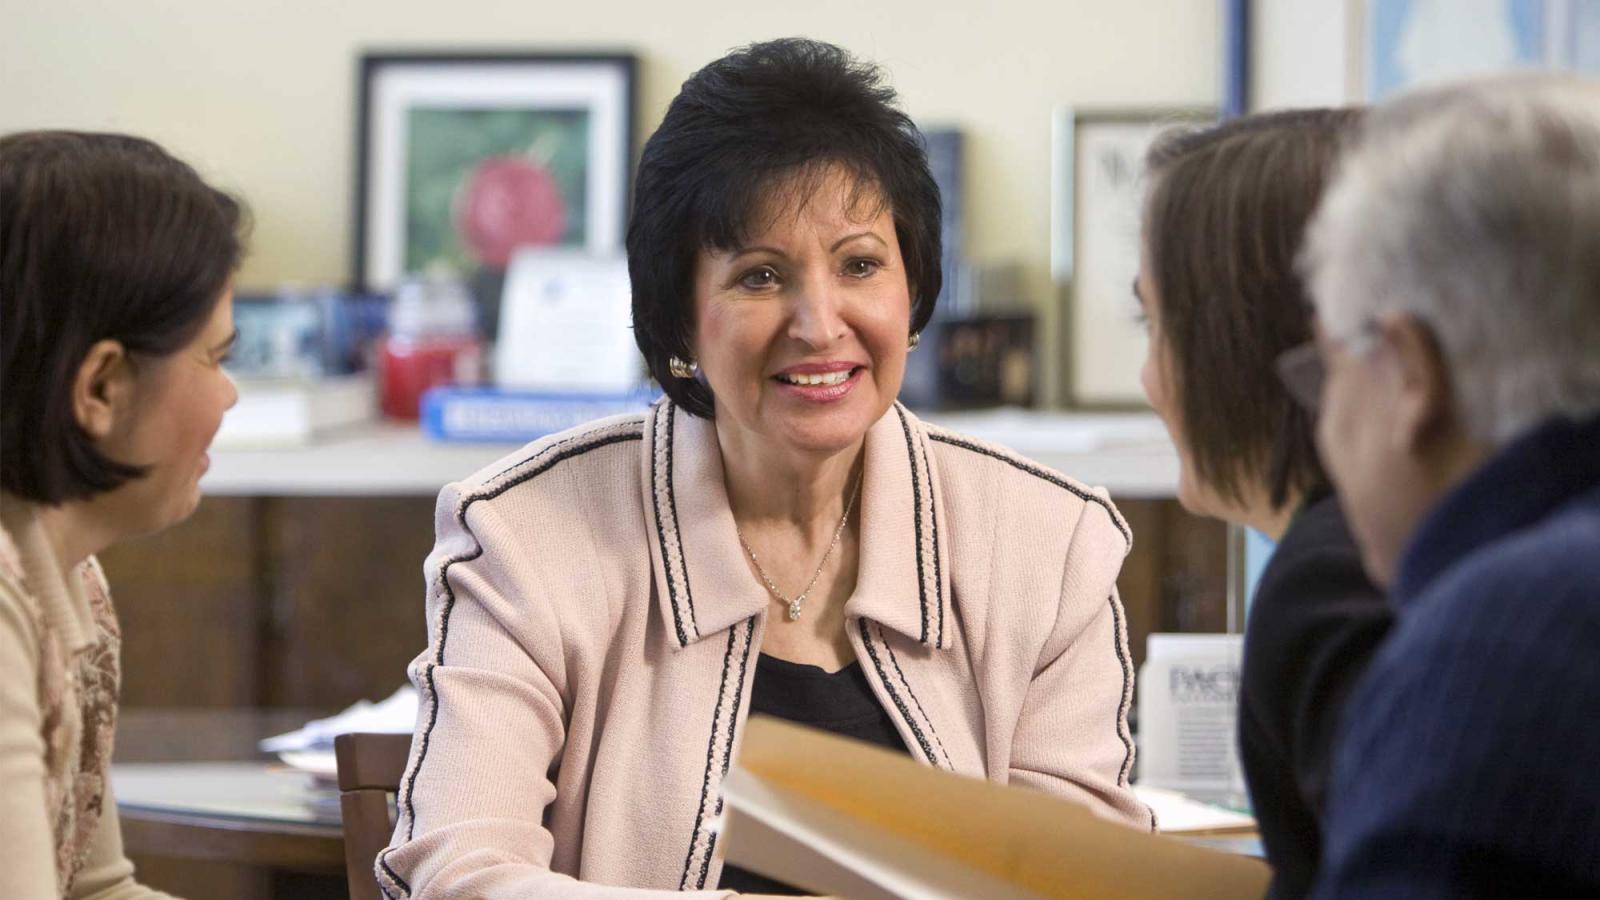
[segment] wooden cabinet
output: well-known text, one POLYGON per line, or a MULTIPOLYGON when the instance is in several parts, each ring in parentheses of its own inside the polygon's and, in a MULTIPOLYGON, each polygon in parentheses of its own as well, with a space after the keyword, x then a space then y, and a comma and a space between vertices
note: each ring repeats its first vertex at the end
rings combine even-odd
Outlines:
POLYGON ((167 532, 113 548, 101 555, 123 625, 124 707, 290 707, 341 708, 362 698, 381 699, 406 681, 406 664, 426 647, 422 564, 432 544, 432 499, 423 497, 224 497, 207 499, 193 518, 167 532))
MULTIPOLYGON (((123 625, 124 705, 132 707, 343 707, 362 698, 381 699, 405 682, 407 664, 425 648, 423 562, 432 545, 432 498, 408 497, 209 497, 194 518, 164 533, 113 548, 102 556, 123 625)), ((1117 503, 1135 533, 1134 546, 1119 579, 1136 664, 1143 660, 1145 637, 1152 631, 1222 631, 1226 623, 1226 529, 1218 523, 1190 516, 1170 499, 1129 499, 1117 503)))
MULTIPOLYGON (((465 474, 507 452, 505 447, 430 447, 412 432, 386 428, 335 444, 297 450, 218 453, 206 487, 211 493, 191 519, 161 534, 120 545, 102 554, 123 627, 123 707, 130 710, 157 708, 340 709, 361 699, 382 699, 406 681, 406 667, 425 647, 423 561, 432 547, 434 494, 445 479, 465 474)), ((1144 659, 1146 636, 1153 631, 1223 631, 1227 622, 1227 528, 1189 515, 1170 498, 1178 466, 1158 422, 1130 417, 1038 416, 943 422, 1021 452, 1092 483, 1106 483, 1135 535, 1119 581, 1136 666, 1144 659), (1087 450, 1061 451, 1059 447, 1085 445, 1083 430, 1106 438, 1087 450)), ((339 896, 343 882, 329 876, 183 859, 172 856, 135 858, 146 882, 184 895, 253 898, 339 896)))

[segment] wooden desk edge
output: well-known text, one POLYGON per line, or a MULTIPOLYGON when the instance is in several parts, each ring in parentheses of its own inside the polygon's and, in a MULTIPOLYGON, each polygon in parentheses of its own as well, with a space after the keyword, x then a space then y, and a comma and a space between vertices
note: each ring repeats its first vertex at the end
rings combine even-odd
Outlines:
POLYGON ((323 874, 343 875, 345 864, 342 834, 338 826, 272 823, 240 818, 200 815, 119 804, 124 847, 128 854, 252 864, 323 874))

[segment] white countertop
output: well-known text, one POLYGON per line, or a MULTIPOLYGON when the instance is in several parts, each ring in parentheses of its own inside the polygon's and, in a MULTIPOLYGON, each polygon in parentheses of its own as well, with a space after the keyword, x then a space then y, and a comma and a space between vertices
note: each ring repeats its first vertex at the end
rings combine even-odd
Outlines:
MULTIPOLYGON (((210 469, 201 484, 207 494, 241 496, 435 495, 445 484, 468 475, 517 448, 509 444, 462 444, 427 440, 415 427, 372 423, 332 433, 310 445, 254 449, 213 448, 210 469)), ((929 421, 991 443, 1000 444, 1089 485, 1105 486, 1115 497, 1170 497, 1175 493, 1178 469, 1175 451, 1159 419, 1151 413, 1108 414, 1052 413, 1004 409, 969 413, 936 413, 925 416, 929 421)))

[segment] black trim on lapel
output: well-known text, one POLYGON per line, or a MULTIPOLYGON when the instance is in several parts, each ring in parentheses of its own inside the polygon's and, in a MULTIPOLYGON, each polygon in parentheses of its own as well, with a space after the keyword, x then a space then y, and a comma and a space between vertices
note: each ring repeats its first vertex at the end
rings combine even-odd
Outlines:
POLYGON ((945 649, 943 620, 944 610, 942 571, 939 548, 938 522, 931 468, 925 444, 921 444, 910 423, 905 408, 897 402, 894 407, 905 436, 908 462, 912 478, 914 533, 921 628, 919 641, 939 649, 945 649), (928 479, 925 491, 923 480, 928 479))
MULTIPOLYGON (((942 571, 942 556, 939 550, 939 533, 937 504, 932 502, 932 492, 930 487, 930 512, 933 530, 933 558, 935 591, 942 591, 943 580, 942 571)), ((945 605, 941 595, 935 604, 938 612, 938 623, 934 646, 938 649, 944 649, 946 645, 944 639, 944 613, 945 605)), ((924 443, 922 450, 925 469, 931 473, 932 469, 926 445, 924 443)))
POLYGON ((715 847, 716 835, 702 830, 709 813, 713 816, 720 812, 721 800, 719 790, 716 810, 707 809, 713 790, 713 773, 717 767, 716 747, 719 730, 726 717, 726 736, 718 787, 730 767, 738 718, 753 640, 755 621, 753 617, 746 621, 742 637, 743 646, 733 701, 724 717, 724 707, 735 648, 741 641, 741 629, 736 626, 729 629, 728 645, 725 651, 722 677, 714 710, 700 797, 679 887, 680 891, 689 890, 697 851, 704 837, 705 844, 698 877, 694 882, 693 890, 704 889, 715 847))
MULTIPOLYGON (((920 704, 916 699, 896 661, 895 666, 906 693, 922 714, 927 730, 926 734, 887 672, 873 642, 868 621, 864 618, 858 620, 862 641, 882 683, 903 719, 907 722, 927 762, 934 767, 941 767, 940 757, 934 753, 934 744, 929 741, 928 735, 933 735, 934 741, 939 741, 920 704)), ((950 760, 945 756, 942 767, 953 770, 950 760)), ((893 652, 886 638, 883 644, 892 657, 893 652)), ((943 750, 941 741, 938 749, 943 750)))
MULTIPOLYGON (((747 621, 744 652, 742 656, 727 738, 724 748, 715 815, 720 816, 723 811, 723 798, 720 791, 720 780, 725 780, 731 766, 732 753, 735 741, 738 712, 741 706, 753 641, 755 618, 747 621)), ((699 888, 704 889, 709 872, 709 866, 713 858, 719 833, 713 832, 710 837, 699 877, 699 888)))
POLYGON ((918 557, 917 573, 918 579, 918 595, 921 612, 922 628, 920 638, 922 642, 927 643, 929 628, 929 619, 926 583, 921 557, 923 544, 921 483, 918 468, 913 436, 904 411, 896 405, 896 411, 900 420, 905 437, 913 488, 914 526, 915 543, 918 557))
POLYGON ((656 408, 652 430, 651 485, 656 529, 679 648, 687 647, 690 642, 689 631, 693 631, 694 639, 699 639, 700 633, 696 621, 678 519, 673 473, 673 460, 675 425, 675 405, 669 400, 663 400, 656 408), (662 515, 661 500, 663 492, 667 495, 670 523, 662 515), (676 546, 678 566, 676 573, 669 546, 676 546), (661 440, 663 415, 666 419, 665 444, 661 440), (683 607, 688 609, 688 626, 685 625, 683 607), (673 542, 669 545, 667 532, 669 523, 673 542), (682 603, 678 586, 680 578, 682 582, 682 603))

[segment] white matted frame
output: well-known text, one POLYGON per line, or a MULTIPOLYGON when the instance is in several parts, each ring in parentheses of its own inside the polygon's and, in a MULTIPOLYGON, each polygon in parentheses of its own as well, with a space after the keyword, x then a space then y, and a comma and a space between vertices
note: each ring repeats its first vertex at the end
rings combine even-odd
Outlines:
POLYGON ((499 53, 465 55, 425 53, 364 53, 360 64, 355 217, 352 280, 360 289, 389 290, 406 273, 406 232, 410 214, 406 180, 410 142, 408 115, 413 109, 537 111, 578 109, 587 113, 587 137, 584 170, 582 248, 595 253, 619 252, 623 242, 634 138, 636 59, 626 54, 595 55, 499 53))
POLYGON ((1132 284, 1137 273, 1146 153, 1158 135, 1172 127, 1204 125, 1216 121, 1216 110, 1197 108, 1099 111, 1062 109, 1057 112, 1054 133, 1053 275, 1066 294, 1062 319, 1063 395, 1071 407, 1098 409, 1143 408, 1146 404, 1138 376, 1145 356, 1146 335, 1138 320, 1132 284))

